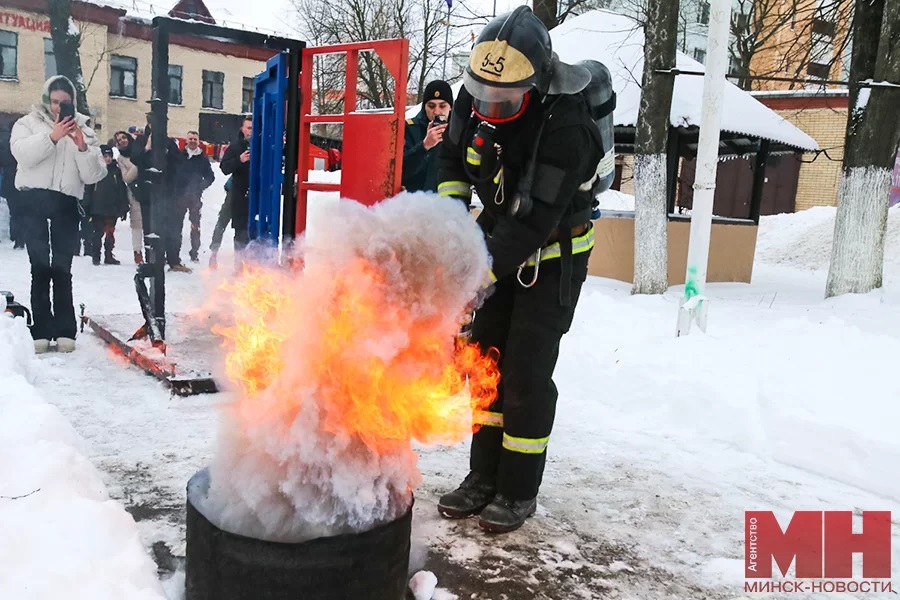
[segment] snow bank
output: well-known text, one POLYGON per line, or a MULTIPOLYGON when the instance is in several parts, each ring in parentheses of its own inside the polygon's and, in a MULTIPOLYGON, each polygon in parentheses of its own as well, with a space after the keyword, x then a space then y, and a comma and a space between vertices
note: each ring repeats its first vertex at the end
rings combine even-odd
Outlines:
MULTIPOLYGON (((836 212, 836 207, 815 207, 796 213, 790 213, 761 217, 756 252, 756 262, 764 264, 774 264, 812 271, 827 270, 830 262, 836 212)), ((885 274, 895 273, 900 275, 900 206, 894 206, 889 211, 884 258, 885 274)))
POLYGON ((83 441, 57 409, 44 401, 32 383, 40 365, 34 355, 30 334, 22 319, 11 319, 0 314, 0 415, 0 528, 7 543, 0 545, 0 597, 19 600, 53 599, 118 600, 147 600, 164 598, 155 573, 157 568, 142 547, 135 523, 121 505, 109 499, 101 477, 82 452, 83 441))
POLYGON ((760 458, 760 464, 784 464, 894 500, 900 500, 900 482, 893 476, 900 457, 895 425, 900 419, 900 381, 895 372, 900 349, 897 311, 874 294, 800 303, 789 297, 768 309, 770 296, 758 307, 759 296, 728 285, 710 285, 714 304, 709 333, 677 338, 672 334, 676 312, 674 298, 624 298, 601 287, 589 286, 583 296, 572 332, 565 340, 556 378, 567 398, 592 398, 578 419, 593 411, 593 422, 631 437, 646 436, 658 440, 659 447, 692 448, 703 457, 704 470, 718 474, 724 487, 741 486, 744 474, 731 471, 722 449, 730 449, 760 458))
POLYGON ((598 195, 598 199, 600 210, 635 211, 635 196, 617 190, 611 189, 598 195))

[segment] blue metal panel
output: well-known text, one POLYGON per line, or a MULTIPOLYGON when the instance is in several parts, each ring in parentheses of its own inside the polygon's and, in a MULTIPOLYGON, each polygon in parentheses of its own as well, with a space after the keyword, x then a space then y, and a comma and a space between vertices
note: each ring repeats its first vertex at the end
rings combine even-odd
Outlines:
POLYGON ((255 77, 251 143, 250 148, 249 217, 249 235, 251 240, 267 241, 277 246, 279 238, 281 211, 281 188, 283 181, 283 161, 288 75, 288 53, 282 53, 268 60, 266 70, 255 77))

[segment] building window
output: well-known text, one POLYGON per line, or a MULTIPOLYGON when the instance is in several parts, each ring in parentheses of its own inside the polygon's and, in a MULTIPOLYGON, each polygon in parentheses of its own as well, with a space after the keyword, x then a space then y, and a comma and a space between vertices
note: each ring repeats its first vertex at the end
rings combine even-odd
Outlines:
POLYGON ((704 0, 699 3, 698 10, 698 15, 697 22, 704 25, 708 25, 710 16, 710 3, 704 0))
POLYGON ((706 52, 703 48, 695 48, 693 52, 693 56, 695 60, 701 63, 705 64, 706 52))
POLYGON ((112 55, 110 63, 110 96, 115 97, 136 98, 137 62, 135 58, 126 56, 112 55))
POLYGON ((827 79, 830 74, 830 67, 827 65, 810 62, 807 67, 807 71, 808 75, 812 78, 819 79, 827 79))
POLYGON ((223 101, 224 91, 224 73, 220 72, 203 70, 202 75, 202 108, 223 109, 224 105, 223 101))
POLYGON ((244 76, 242 84, 242 113, 247 114, 252 113, 253 109, 254 93, 254 78, 244 76))
POLYGON ((58 75, 58 71, 55 56, 53 42, 51 38, 44 38, 44 55, 45 77, 45 81, 51 77, 58 75))
POLYGON ((0 30, 0 79, 17 79, 17 57, 18 35, 11 31, 0 30))
POLYGON ((812 48, 810 54, 810 61, 822 64, 831 64, 834 59, 834 47, 832 38, 825 36, 820 36, 812 35, 812 48))
POLYGON ((183 71, 182 66, 169 64, 168 68, 169 86, 169 99, 168 103, 171 105, 182 105, 183 101, 182 94, 182 75, 183 71))

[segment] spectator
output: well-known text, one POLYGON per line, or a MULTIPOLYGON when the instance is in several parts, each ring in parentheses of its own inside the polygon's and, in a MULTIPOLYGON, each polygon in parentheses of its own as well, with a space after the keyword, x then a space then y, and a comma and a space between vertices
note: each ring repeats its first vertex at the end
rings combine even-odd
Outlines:
POLYGON ((186 138, 185 148, 182 152, 181 164, 177 177, 176 187, 179 196, 178 213, 175 221, 179 224, 179 250, 181 243, 180 233, 183 228, 184 215, 188 214, 191 226, 190 239, 191 246, 189 255, 192 262, 199 262, 201 206, 202 208, 202 194, 215 180, 209 160, 200 145, 199 134, 195 131, 188 131, 186 138))
POLYGON ((227 195, 219 214, 212 238, 211 247, 210 268, 215 269, 217 265, 217 255, 226 226, 230 220, 234 229, 234 246, 236 254, 241 252, 247 246, 249 239, 249 203, 248 199, 250 160, 249 144, 252 133, 252 117, 246 115, 235 141, 230 144, 224 153, 220 166, 223 173, 231 176, 227 195))
POLYGON ((162 175, 153 167, 152 148, 152 113, 147 113, 148 122, 142 135, 136 138, 132 151, 132 162, 138 167, 137 196, 141 206, 144 234, 155 233, 160 237, 159 251, 163 260, 169 265, 169 271, 191 273, 192 269, 181 263, 180 257, 181 221, 178 217, 176 193, 177 177, 182 155, 175 138, 168 137, 166 143, 166 160, 162 175), (161 203, 158 217, 153 216, 151 198, 151 189, 153 184, 163 186, 163 191, 158 197, 161 203))
POLYGON ((333 147, 328 150, 328 171, 337 171, 341 170, 341 153, 339 149, 333 147))
MULTIPOLYGON (((105 246, 104 264, 113 265, 122 264, 113 255, 115 243, 115 228, 117 220, 126 218, 129 206, 127 188, 124 175, 113 155, 113 149, 107 145, 101 145, 101 153, 107 168, 107 176, 99 182, 86 188, 85 197, 85 211, 89 214, 92 228, 91 246, 93 265, 99 265, 101 246, 105 246)), ((136 167, 132 164, 129 176, 133 179, 136 174, 136 167)))
POLYGON ((32 333, 36 352, 46 352, 55 338, 59 352, 74 351, 77 328, 72 293, 71 264, 78 242, 78 227, 80 204, 85 186, 98 182, 106 175, 106 167, 100 155, 99 144, 92 130, 86 126, 87 117, 75 112, 76 90, 69 79, 56 75, 44 82, 42 102, 14 124, 11 135, 11 148, 18 165, 15 183, 22 203, 26 208, 23 224, 26 245, 31 265, 31 304, 33 320, 32 333), (51 308, 51 283, 53 299, 51 308))
POLYGON ((415 118, 407 120, 405 130, 404 153, 402 171, 402 185, 409 192, 422 191, 436 192, 438 183, 438 152, 434 149, 441 143, 451 111, 453 100, 452 88, 445 81, 435 80, 427 84, 423 96, 422 108, 415 118))
POLYGON ((18 192, 15 186, 15 180, 17 164, 10 147, 10 137, 11 127, 5 124, 0 126, 0 196, 6 199, 9 211, 9 235, 15 249, 21 249, 25 247, 25 241, 22 226, 22 208, 18 192))
POLYGON ((138 170, 131 159, 134 138, 127 132, 119 131, 114 134, 115 145, 119 152, 118 163, 123 174, 123 178, 127 188, 129 203, 129 219, 131 231, 132 244, 135 264, 140 264, 144 263, 143 254, 143 225, 141 209, 134 192, 134 185, 137 179, 138 170))

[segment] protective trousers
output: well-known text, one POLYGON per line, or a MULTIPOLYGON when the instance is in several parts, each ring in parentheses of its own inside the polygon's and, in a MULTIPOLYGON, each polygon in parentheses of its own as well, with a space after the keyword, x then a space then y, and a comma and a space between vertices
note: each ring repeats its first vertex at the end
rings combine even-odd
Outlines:
MULTIPOLYGON (((515 273, 498 280, 493 293, 475 314, 471 338, 485 352, 492 347, 499 351, 500 382, 497 399, 488 411, 475 413, 475 421, 480 427, 473 437, 470 459, 471 470, 495 479, 498 493, 514 500, 526 500, 536 496, 542 481, 548 443, 554 421, 558 392, 552 377, 557 362, 561 338, 570 328, 582 285, 586 278, 590 251, 572 256, 570 307, 561 305, 560 290, 562 271, 559 258, 541 262, 537 282, 530 288, 522 287, 515 273)), ((527 283, 533 278, 533 267, 524 269, 521 279, 527 283)))

